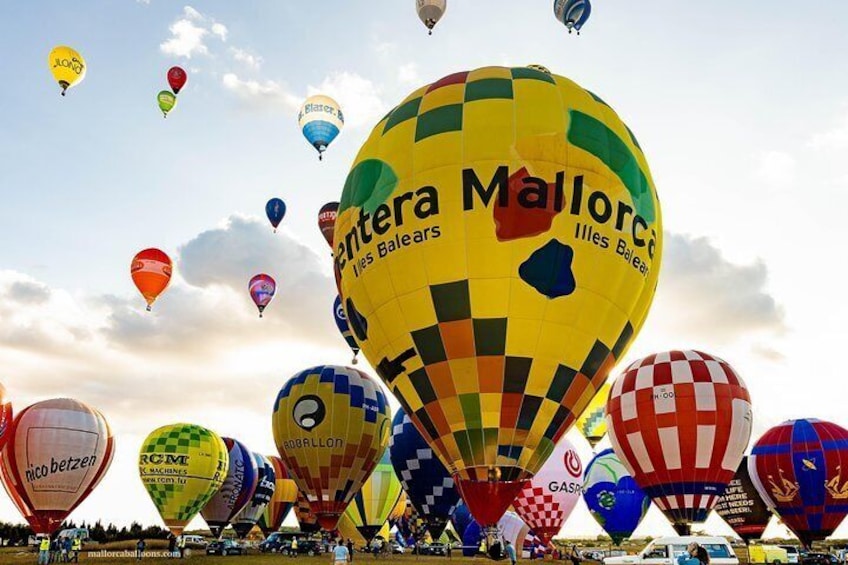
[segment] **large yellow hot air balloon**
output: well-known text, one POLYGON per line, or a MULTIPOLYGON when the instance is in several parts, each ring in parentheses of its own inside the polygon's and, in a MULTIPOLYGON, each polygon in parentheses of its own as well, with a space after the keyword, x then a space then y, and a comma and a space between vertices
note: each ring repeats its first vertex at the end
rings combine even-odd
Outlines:
POLYGON ((221 437, 209 430, 200 426, 180 423, 161 427, 150 433, 142 445, 139 455, 139 474, 144 485, 166 525, 174 535, 180 535, 185 527, 223 484, 228 468, 228 451, 221 437))
POLYGON ((62 96, 66 95, 66 90, 78 84, 84 79, 87 70, 87 66, 85 60, 77 51, 70 47, 66 46, 58 46, 52 49, 48 57, 48 65, 53 76, 60 86, 62 96))
POLYGON ((345 514, 366 540, 370 543, 386 523, 392 511, 395 507, 402 491, 401 484, 394 471, 389 455, 390 450, 386 449, 379 463, 346 509, 345 514))
POLYGON ((281 389, 274 406, 272 426, 278 451, 290 474, 306 497, 322 528, 329 532, 334 530, 340 517, 352 499, 375 468, 388 443, 391 425, 387 400, 378 383, 366 374, 355 369, 336 366, 317 366, 302 371, 290 379, 281 389))
POLYGON ((587 407, 577 420, 576 425, 580 432, 594 449, 598 442, 606 435, 607 431, 606 412, 605 414, 607 399, 611 388, 609 383, 605 383, 598 391, 592 399, 587 407))
POLYGON ((559 439, 588 404, 640 330, 652 301, 660 266, 662 231, 659 203, 645 157, 634 135, 602 99, 563 77, 529 68, 488 67, 454 74, 414 91, 376 125, 357 157, 344 185, 334 235, 336 274, 349 324, 367 357, 456 480, 466 504, 480 524, 494 525, 524 482, 541 467, 559 439))

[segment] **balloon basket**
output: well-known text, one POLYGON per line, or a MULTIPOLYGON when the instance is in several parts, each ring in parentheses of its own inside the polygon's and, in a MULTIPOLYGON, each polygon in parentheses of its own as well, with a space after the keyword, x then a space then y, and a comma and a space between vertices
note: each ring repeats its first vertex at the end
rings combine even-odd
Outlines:
POLYGON ((147 312, 151 312, 152 311, 152 307, 151 305, 147 305, 146 310, 147 312))

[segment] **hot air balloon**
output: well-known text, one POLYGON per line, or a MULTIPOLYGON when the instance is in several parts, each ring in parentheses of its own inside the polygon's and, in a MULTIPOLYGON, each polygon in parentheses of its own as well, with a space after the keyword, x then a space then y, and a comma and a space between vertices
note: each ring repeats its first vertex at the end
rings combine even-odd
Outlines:
POLYGON ((396 476, 389 457, 389 452, 387 448, 374 470, 354 497, 344 513, 369 544, 387 522, 390 514, 397 502, 402 491, 400 482, 396 476))
POLYGON ((616 453, 636 482, 663 512, 680 535, 688 535, 691 522, 703 522, 735 474, 750 440, 752 417, 749 393, 744 383, 729 364, 719 358, 696 351, 669 351, 652 355, 631 364, 614 383, 607 404, 607 417, 611 442, 616 453))
POLYGON ((566 78, 525 67, 488 67, 451 75, 415 91, 376 125, 354 162, 343 189, 334 236, 334 257, 340 296, 357 343, 454 478, 470 511, 483 526, 494 525, 524 485, 542 466, 560 438, 589 403, 639 331, 650 307, 658 276, 662 242, 660 210, 646 160, 631 132, 606 103, 566 78))
POLYGON ((298 491, 298 494, 294 509, 301 532, 310 534, 320 532, 321 526, 319 525, 317 516, 312 511, 311 506, 304 492, 298 491))
POLYGON ((248 288, 251 297, 258 309, 260 318, 262 318, 264 310, 274 297, 276 288, 276 282, 271 276, 263 273, 254 276, 250 279, 248 288))
POLYGON ((277 228, 283 219, 286 213, 286 206, 283 200, 279 198, 272 198, 266 203, 265 212, 276 233, 277 228))
POLYGON ((357 356, 360 350, 350 330, 344 310, 341 303, 341 299, 337 296, 334 301, 333 310, 335 322, 339 331, 351 349, 354 355, 352 361, 353 365, 357 363, 357 356))
POLYGON ((748 458, 744 456, 735 475, 728 485, 723 495, 718 500, 715 506, 715 511, 734 531, 747 545, 752 540, 760 538, 768 525, 772 514, 758 493, 748 471, 748 458))
POLYGON ((298 124, 305 138, 319 152, 319 160, 322 160, 323 153, 340 132, 344 124, 344 118, 340 107, 336 101, 326 95, 313 95, 308 98, 301 107, 298 116, 298 124))
POLYGON ((53 77, 58 83, 61 88, 61 95, 65 96, 67 89, 79 84, 85 77, 87 69, 87 65, 84 59, 77 51, 70 47, 66 46, 57 46, 52 49, 48 57, 48 64, 53 77))
POLYGON ((147 302, 147 311, 151 310, 153 304, 160 294, 168 287, 172 274, 172 263, 168 255, 158 249, 150 248, 141 251, 135 255, 131 264, 131 274, 133 282, 147 302))
POLYGON ((170 87, 175 95, 178 94, 187 82, 187 73, 180 66, 172 66, 167 73, 167 79, 170 87))
POLYGON ((431 535, 435 539, 440 537, 460 500, 451 475, 429 447, 404 410, 399 408, 393 419, 389 451, 391 462, 410 501, 420 513, 431 535))
POLYGON ((446 9, 447 0, 416 0, 416 10, 419 18, 423 24, 427 27, 429 35, 432 35, 432 30, 442 17, 446 9))
POLYGON ((13 420, 13 410, 11 401, 9 399, 6 388, 0 382, 0 450, 2 450, 11 435, 11 428, 13 420))
POLYGON ((467 506, 460 500, 453 512, 450 519, 454 530, 461 536, 465 531, 468 526, 473 520, 473 519, 467 506))
POLYGON ((240 539, 244 539, 254 527, 270 502, 276 487, 276 478, 273 465, 262 454, 252 453, 257 469, 257 480, 256 487, 250 500, 232 520, 233 528, 240 539))
POLYGON ((813 541, 829 537, 843 520, 848 510, 848 479, 841 476, 843 465, 848 472, 848 430, 830 422, 813 419, 788 420, 768 430, 755 444, 748 459, 748 470, 752 481, 761 498, 808 549, 813 541))
POLYGON ((389 410, 386 397, 376 382, 366 374, 355 369, 329 365, 309 368, 292 377, 282 388, 275 402, 272 422, 275 441, 281 457, 301 491, 305 494, 322 528, 329 532, 334 529, 339 518, 374 469, 389 440, 390 430, 389 410))
POLYGON ((596 455, 586 468, 583 486, 583 497, 592 515, 616 545, 620 545, 622 540, 631 536, 645 515, 650 505, 650 499, 640 488, 616 455, 613 449, 607 448, 596 455))
POLYGON ((0 457, 0 477, 7 492, 17 508, 36 534, 53 534, 73 510, 82 503, 97 486, 111 465, 114 449, 114 440, 108 424, 100 412, 77 400, 62 398, 42 401, 23 409, 15 418, 0 457))
POLYGON ((333 236, 339 203, 337 202, 328 202, 321 207, 318 216, 318 226, 321 232, 331 249, 333 249, 333 236))
POLYGON ((240 441, 227 437, 222 437, 228 454, 228 464, 222 484, 200 510, 201 515, 206 522, 214 538, 220 538, 221 534, 234 518, 250 501, 257 486, 258 480, 258 470, 257 463, 252 453, 240 441))
POLYGON ((508 511, 501 518, 494 529, 490 531, 495 537, 489 537, 484 529, 475 521, 471 521, 463 534, 463 557, 474 557, 478 552, 478 548, 481 540, 485 535, 487 543, 496 539, 502 543, 508 541, 520 552, 526 538, 533 536, 528 525, 514 512, 508 511))
POLYGON ((289 476, 288 471, 279 456, 266 456, 272 466, 275 478, 275 486, 273 494, 268 504, 259 519, 258 524, 264 535, 267 536, 274 532, 278 531, 282 523, 296 501, 299 492, 295 483, 289 476))
POLYGON ((216 492, 221 488, 229 466, 228 450, 223 440, 213 432, 198 425, 178 423, 161 427, 155 430, 145 439, 139 454, 139 472, 142 481, 168 529, 176 536, 180 535, 185 527, 216 492))
POLYGON ((389 524, 394 525, 398 520, 402 518, 405 512, 408 498, 407 497, 406 492, 402 489, 399 497, 394 507, 389 514, 388 519, 389 524))
POLYGON ((425 525, 422 518, 410 500, 407 498, 405 511, 402 516, 397 522, 398 530, 406 537, 412 536, 419 539, 419 532, 423 532, 425 525))
POLYGON ((177 100, 176 96, 171 92, 167 90, 161 90, 157 95, 158 105, 163 114, 163 117, 166 118, 168 113, 176 106, 177 100))
POLYGON ((520 492, 513 503, 517 515, 530 527, 546 546, 559 531, 572 512, 580 497, 583 469, 580 458, 571 442, 564 437, 557 445, 552 455, 537 473, 520 492))
POLYGON ((554 0, 554 14, 558 21, 565 25, 571 34, 573 28, 579 36, 582 27, 588 19, 591 13, 591 5, 590 0, 554 0))
POLYGON ((580 432, 594 449, 599 441, 607 434, 607 424, 605 414, 606 404, 610 389, 610 384, 606 382, 598 391, 580 417, 577 419, 576 426, 580 432))

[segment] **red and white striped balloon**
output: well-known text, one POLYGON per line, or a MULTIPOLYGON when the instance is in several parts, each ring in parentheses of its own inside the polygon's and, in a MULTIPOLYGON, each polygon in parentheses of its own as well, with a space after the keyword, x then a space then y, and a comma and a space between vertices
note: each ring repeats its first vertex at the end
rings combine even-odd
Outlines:
POLYGON ((610 440, 616 453, 638 484, 668 517, 678 532, 685 534, 692 522, 703 522, 734 476, 749 443, 752 421, 750 397, 745 384, 729 364, 714 356, 692 350, 664 352, 649 356, 630 365, 612 386, 607 407, 610 440))

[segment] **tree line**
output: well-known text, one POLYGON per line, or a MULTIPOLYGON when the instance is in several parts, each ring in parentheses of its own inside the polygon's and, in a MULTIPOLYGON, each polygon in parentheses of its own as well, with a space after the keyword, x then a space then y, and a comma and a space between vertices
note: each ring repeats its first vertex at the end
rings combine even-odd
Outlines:
MULTIPOLYGON (((79 525, 73 521, 64 521, 60 529, 85 528, 89 530, 89 538, 93 541, 101 543, 120 541, 135 540, 140 538, 147 539, 168 539, 169 531, 158 526, 145 526, 133 521, 129 527, 125 526, 120 528, 109 522, 105 527, 99 519, 93 524, 89 524, 83 521, 79 525)), ((29 525, 19 523, 15 524, 6 522, 0 522, 0 537, 5 545, 26 545, 28 538, 35 534, 29 525)))

